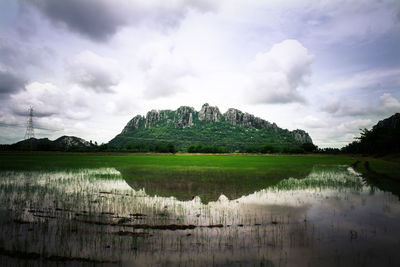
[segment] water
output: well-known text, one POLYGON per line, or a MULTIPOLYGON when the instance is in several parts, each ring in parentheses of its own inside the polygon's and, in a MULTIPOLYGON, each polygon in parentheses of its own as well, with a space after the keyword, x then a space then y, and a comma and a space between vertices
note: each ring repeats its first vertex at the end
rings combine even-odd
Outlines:
MULTIPOLYGON (((367 182, 352 169, 345 166, 316 166, 307 176, 300 179, 282 178, 255 183, 257 188, 251 185, 252 177, 235 181, 231 179, 224 182, 204 182, 203 173, 189 173, 187 179, 169 174, 166 180, 163 175, 152 172, 152 177, 140 178, 147 175, 126 175, 124 170, 117 170, 112 168, 49 172, 0 172, 0 266, 31 265, 58 265, 84 266, 88 265, 167 266, 238 266, 242 265, 277 266, 400 266, 400 202, 398 196, 390 192, 384 192, 367 182)), ((219 173, 214 177, 208 177, 207 181, 218 179, 219 173)))

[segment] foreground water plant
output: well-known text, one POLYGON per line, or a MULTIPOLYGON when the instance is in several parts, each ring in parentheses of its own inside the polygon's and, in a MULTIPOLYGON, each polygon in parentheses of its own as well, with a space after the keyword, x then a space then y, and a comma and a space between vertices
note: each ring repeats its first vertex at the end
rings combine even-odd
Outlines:
MULTIPOLYGON (((21 261, 34 261, 40 265, 50 262, 69 262, 130 265, 134 262, 140 265, 161 265, 167 262, 180 265, 229 264, 258 264, 262 262, 277 265, 291 265, 295 262, 301 265, 313 264, 323 261, 327 266, 337 264, 336 256, 329 253, 336 250, 342 253, 341 262, 359 261, 360 265, 368 261, 375 264, 384 256, 390 256, 391 263, 399 263, 393 252, 399 245, 394 237, 399 235, 400 204, 396 197, 389 193, 382 192, 366 184, 360 175, 347 166, 315 165, 307 177, 282 179, 266 187, 262 187, 249 194, 231 200, 222 192, 216 200, 204 202, 198 195, 189 200, 180 200, 173 195, 179 195, 180 186, 169 197, 153 194, 158 191, 153 188, 152 194, 148 194, 145 187, 131 187, 129 181, 132 177, 125 178, 115 168, 79 169, 60 171, 0 171, 0 224, 3 229, 0 240, 0 258, 7 266, 21 261), (377 244, 381 245, 371 260, 368 251, 377 244), (351 246, 354 253, 346 251, 351 246)), ((212 190, 209 182, 203 185, 212 190)), ((230 188, 228 184, 217 189, 230 188)))

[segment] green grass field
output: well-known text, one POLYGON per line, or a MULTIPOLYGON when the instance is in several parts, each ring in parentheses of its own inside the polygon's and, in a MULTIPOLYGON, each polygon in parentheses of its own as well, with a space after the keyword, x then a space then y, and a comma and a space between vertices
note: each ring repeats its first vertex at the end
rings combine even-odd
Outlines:
POLYGON ((109 154, 93 153, 68 153, 46 152, 6 152, 0 154, 0 169, 5 170, 42 170, 86 168, 109 167, 119 168, 172 169, 219 169, 241 171, 239 170, 268 172, 297 171, 307 170, 317 164, 350 164, 356 160, 352 157, 319 155, 273 155, 269 156, 259 155, 207 155, 185 154, 119 154, 113 153, 109 154))
POLYGON ((384 258, 393 257, 398 250, 400 182, 393 180, 399 175, 399 161, 392 157, 384 159, 338 155, 268 155, 126 154, 26 152, 2 152, 0 156, 0 228, 4 229, 0 234, 0 261, 15 260, 15 265, 23 265, 28 258, 34 266, 36 260, 46 263, 55 259, 82 265, 115 262, 120 265, 141 262, 145 265, 159 265, 160 259, 173 265, 192 265, 198 261, 202 265, 215 265, 214 259, 204 264, 206 258, 220 257, 221 266, 241 263, 245 265, 276 266, 288 258, 295 265, 302 260, 308 261, 307 265, 320 266, 331 260, 333 266, 338 265, 337 255, 347 255, 341 262, 345 265, 354 265, 363 257, 370 262, 371 247, 381 248, 374 251, 376 266, 384 258), (361 177, 347 169, 351 165, 366 174, 361 177), (318 264, 310 259, 316 255, 325 255, 318 264), (266 265, 260 259, 271 259, 266 265), (256 261, 250 263, 247 254, 256 261), (364 233, 372 234, 367 239, 364 233))
POLYGON ((0 155, 0 170, 50 170, 71 169, 88 168, 111 167, 125 171, 162 171, 167 173, 172 172, 203 171, 201 172, 225 172, 241 174, 257 174, 271 176, 305 176, 316 165, 350 165, 358 160, 362 163, 357 166, 358 171, 365 173, 366 170, 363 164, 365 161, 369 161, 371 169, 392 179, 400 179, 400 162, 398 158, 381 159, 338 155, 320 155, 316 154, 306 155, 207 155, 185 154, 121 154, 113 153, 109 154, 95 153, 69 153, 47 152, 2 152, 0 155))

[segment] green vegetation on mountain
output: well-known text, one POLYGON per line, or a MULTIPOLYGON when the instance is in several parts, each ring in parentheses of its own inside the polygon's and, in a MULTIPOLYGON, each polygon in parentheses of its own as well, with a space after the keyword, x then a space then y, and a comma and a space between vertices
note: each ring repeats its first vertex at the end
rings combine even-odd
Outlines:
POLYGON ((380 155, 389 154, 400 153, 400 113, 396 113, 390 117, 380 121, 374 126, 373 126, 371 130, 363 129, 360 137, 355 141, 342 148, 342 151, 346 153, 354 153, 361 154, 380 155))
POLYGON ((302 130, 297 130, 291 131, 279 128, 276 124, 263 120, 252 115, 235 109, 230 109, 224 114, 220 113, 218 107, 214 107, 204 104, 200 112, 195 111, 192 107, 180 107, 176 111, 166 110, 157 111, 153 110, 147 113, 146 117, 138 115, 129 122, 120 134, 110 141, 108 145, 108 149, 135 151, 144 152, 156 144, 163 143, 172 143, 176 145, 179 150, 197 153, 214 153, 238 151, 247 152, 264 152, 260 149, 264 147, 265 153, 270 152, 300 152, 305 150, 301 147, 307 143, 313 144, 308 134, 302 130))
POLYGON ((96 141, 95 143, 89 142, 81 138, 72 136, 63 136, 53 141, 46 138, 42 138, 38 139, 36 138, 32 138, 20 141, 16 143, 8 145, 0 145, 0 150, 7 151, 62 151, 81 152, 96 151, 98 147, 96 141))

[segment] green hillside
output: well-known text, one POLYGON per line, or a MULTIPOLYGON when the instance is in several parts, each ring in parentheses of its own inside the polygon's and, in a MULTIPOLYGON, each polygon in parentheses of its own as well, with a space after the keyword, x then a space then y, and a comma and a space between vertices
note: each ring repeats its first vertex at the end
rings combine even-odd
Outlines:
POLYGON ((252 115, 235 109, 229 109, 226 113, 221 114, 218 108, 204 104, 202 108, 199 112, 190 107, 180 107, 176 111, 166 110, 159 111, 153 110, 147 113, 146 117, 138 115, 129 122, 120 134, 110 141, 109 145, 118 148, 125 148, 129 150, 139 150, 144 147, 162 143, 171 143, 181 150, 187 150, 190 146, 199 144, 209 146, 225 147, 229 151, 242 150, 254 147, 266 147, 272 150, 293 149, 298 147, 305 143, 312 143, 311 139, 307 133, 301 130, 291 131, 279 128, 276 124, 263 120, 252 115))

